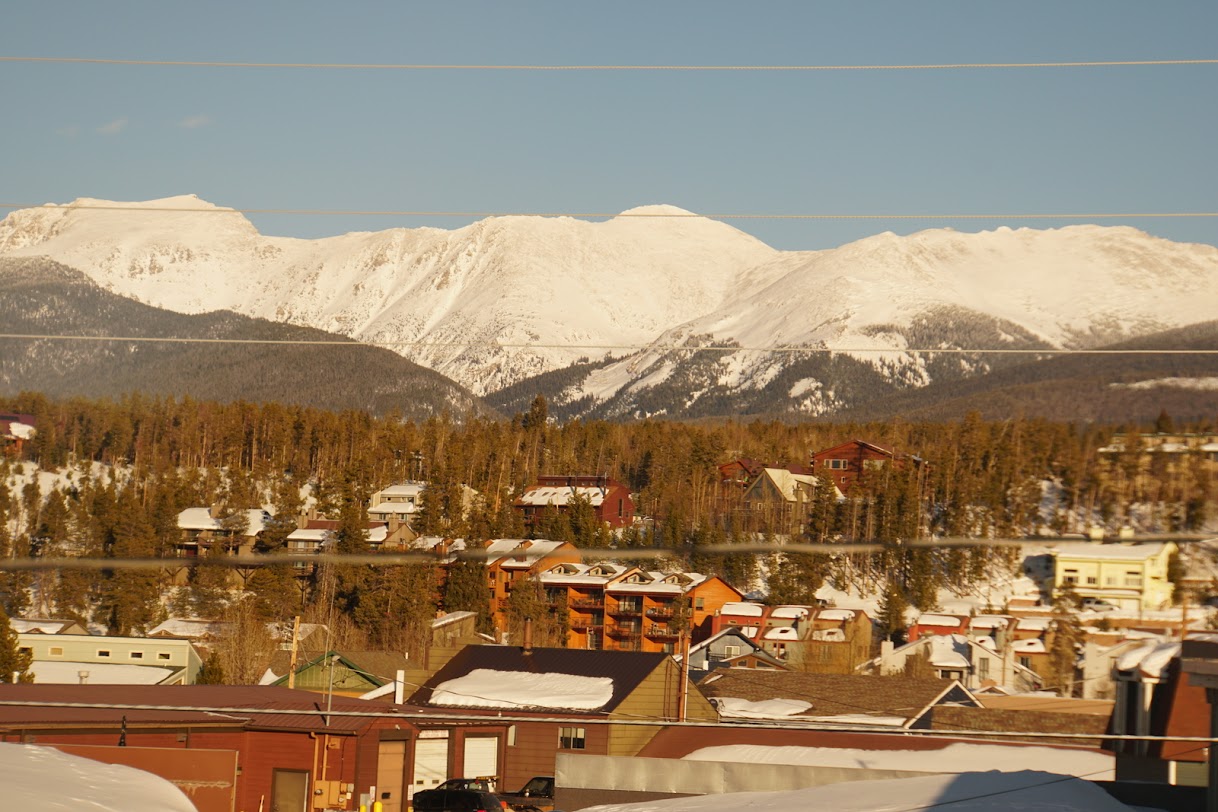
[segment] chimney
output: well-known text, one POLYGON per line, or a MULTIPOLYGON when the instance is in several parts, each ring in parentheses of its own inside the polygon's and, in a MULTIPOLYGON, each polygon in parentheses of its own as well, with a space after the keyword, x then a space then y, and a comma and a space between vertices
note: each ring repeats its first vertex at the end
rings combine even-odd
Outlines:
MULTIPOLYGON (((86 684, 90 673, 87 669, 78 671, 79 684, 83 685, 86 684)), ((18 681, 14 677, 14 682, 18 681)), ((16 677, 16 674, 13 675, 16 677)))
POLYGON ((401 705, 404 701, 404 695, 405 673, 404 669, 398 669, 395 674, 394 701, 394 705, 401 705))
POLYGON ((522 651, 525 655, 531 655, 532 651, 532 617, 526 617, 524 621, 522 651))
POLYGON ((880 664, 879 673, 882 675, 893 673, 891 666, 892 655, 895 648, 894 643, 890 640, 884 640, 881 642, 880 655, 880 664))

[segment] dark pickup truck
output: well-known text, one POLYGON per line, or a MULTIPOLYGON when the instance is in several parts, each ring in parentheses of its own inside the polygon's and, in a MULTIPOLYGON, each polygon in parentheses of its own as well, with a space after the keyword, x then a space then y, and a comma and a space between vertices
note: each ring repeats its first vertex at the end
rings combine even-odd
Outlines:
POLYGON ((511 807, 516 810, 550 812, 554 811, 554 778, 550 776, 537 776, 530 779, 517 793, 497 793, 499 797, 511 807))

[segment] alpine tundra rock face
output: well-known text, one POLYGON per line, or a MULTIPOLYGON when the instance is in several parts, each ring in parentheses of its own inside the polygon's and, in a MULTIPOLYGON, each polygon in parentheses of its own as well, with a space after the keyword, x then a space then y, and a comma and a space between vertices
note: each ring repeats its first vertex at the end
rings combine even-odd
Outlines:
POLYGON ((647 403, 719 403, 716 409, 747 410, 752 398, 781 396, 802 413, 829 413, 877 388, 910 387, 987 370, 1000 355, 975 356, 958 350, 1087 348, 1214 318, 1218 305, 1218 247, 1173 243, 1127 227, 1076 226, 1052 230, 1006 229, 970 234, 940 228, 902 237, 887 232, 827 251, 779 251, 736 229, 667 205, 636 208, 604 222, 521 216, 490 218, 459 229, 396 229, 310 240, 261 236, 242 214, 186 196, 137 204, 86 200, 13 212, 0 223, 0 255, 49 258, 87 274, 104 288, 154 306, 190 314, 220 309, 332 331, 393 349, 484 394, 591 358, 558 397, 587 414, 644 415, 672 410, 647 403), (850 385, 839 379, 848 366, 850 385))

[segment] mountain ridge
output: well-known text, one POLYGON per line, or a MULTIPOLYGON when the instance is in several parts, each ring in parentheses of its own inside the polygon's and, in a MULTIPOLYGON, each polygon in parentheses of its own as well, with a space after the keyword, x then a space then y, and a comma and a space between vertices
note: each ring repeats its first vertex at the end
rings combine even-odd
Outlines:
POLYGON ((83 272, 106 290, 179 313, 226 309, 249 316, 322 329, 385 346, 482 394, 504 391, 535 377, 582 364, 580 375, 567 374, 559 401, 584 403, 583 414, 621 417, 654 415, 648 401, 700 415, 710 406, 748 410, 783 393, 793 410, 813 417, 853 408, 864 398, 975 376, 1013 363, 1003 353, 1096 347, 1207 320, 1218 306, 1218 247, 1175 243, 1126 227, 1082 225, 1054 229, 1002 228, 974 233, 934 228, 903 237, 887 231, 834 249, 779 251, 728 225, 667 206, 642 206, 602 222, 529 216, 491 217, 454 230, 424 228, 352 233, 318 240, 262 236, 242 214, 186 195, 137 205, 88 200, 13 212, 0 223, 0 257, 46 257, 83 272), (833 363, 814 360, 827 352, 833 363))

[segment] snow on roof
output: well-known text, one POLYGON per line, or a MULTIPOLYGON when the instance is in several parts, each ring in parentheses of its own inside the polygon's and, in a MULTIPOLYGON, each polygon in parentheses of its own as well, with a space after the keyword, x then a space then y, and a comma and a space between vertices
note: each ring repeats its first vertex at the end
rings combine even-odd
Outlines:
POLYGON ((1162 678, 1167 667, 1174 658, 1179 656, 1182 645, 1178 642, 1149 641, 1144 644, 1123 654, 1117 658, 1115 666, 1118 671, 1130 671, 1137 669, 1142 675, 1153 678, 1162 678))
POLYGON ((799 635, 797 630, 792 627, 778 627, 767 630, 762 639, 769 640, 799 640, 799 635))
POLYGON ((69 621, 45 619, 29 619, 13 617, 10 621, 11 628, 18 633, 57 634, 69 621))
POLYGON ((989 629, 1004 628, 1008 625, 1010 618, 1004 616, 992 615, 979 615, 971 618, 969 623, 970 628, 979 629, 989 629))
POLYGON ((1162 554, 1168 542, 1119 543, 1107 544, 1096 542, 1063 542, 1056 545, 1049 553, 1059 558, 1102 559, 1134 561, 1142 561, 1162 554))
POLYGON ((68 684, 75 685, 81 683, 80 672, 87 672, 86 683, 101 685, 156 685, 174 674, 178 669, 120 663, 106 663, 35 660, 30 670, 34 677, 34 682, 40 684, 68 684))
POLYGON ((596 710, 602 708, 613 698, 613 680, 607 677, 591 677, 557 673, 540 673, 476 669, 464 676, 442 682, 433 690, 430 702, 434 705, 464 707, 515 708, 544 708, 574 710, 596 710))
POLYGON ((531 542, 526 549, 512 552, 519 552, 519 554, 499 561, 502 568, 529 568, 540 558, 550 554, 561 547, 565 543, 561 541, 537 540, 531 542))
POLYGON ((593 507, 603 505, 605 491, 599 487, 573 486, 538 486, 527 489, 519 500, 519 504, 529 506, 568 506, 577 496, 587 499, 593 507))
POLYGON ((816 613, 816 620, 844 621, 853 620, 856 615, 856 611, 849 609, 823 609, 816 613))
POLYGON ((764 606, 760 604, 748 602, 725 602, 719 611, 719 615, 730 615, 756 617, 761 617, 764 612, 764 606))
POLYGON ((961 618, 948 615, 926 613, 919 616, 915 622, 919 625, 945 626, 958 627, 961 625, 961 618))
POLYGON ((19 422, 13 421, 8 423, 10 435, 19 439, 28 440, 32 439, 36 433, 34 426, 19 422))
POLYGON ((1051 624, 1052 618, 1048 616, 1034 617, 1019 617, 1015 628, 1022 630, 1033 630, 1040 631, 1047 630, 1051 624))
POLYGON ((428 484, 420 482, 405 482, 388 486, 372 495, 375 497, 382 497, 419 496, 426 488, 428 484))
POLYGON ((331 534, 332 530, 321 528, 300 528, 287 535, 287 541, 310 541, 319 542, 324 540, 331 534))
POLYGON ((430 625, 433 629, 442 627, 472 616, 477 614, 471 611, 453 611, 433 620, 430 625))
POLYGON ((737 627, 741 634, 745 637, 751 640, 757 636, 758 630, 756 627, 737 627))
POLYGON ((195 639, 217 633, 221 630, 221 624, 215 621, 193 618, 170 618, 146 632, 148 637, 161 636, 195 639))
POLYGON ((109 764, 65 753, 51 747, 0 742, 0 779, 6 808, 55 811, 62 810, 88 810, 92 812, 195 812, 195 807, 178 788, 168 781, 151 773, 128 766, 109 764))
POLYGON ((1007 773, 1025 770, 1045 770, 1067 775, 1085 776, 1094 780, 1111 780, 1111 775, 1106 778, 1094 778, 1092 773, 1111 773, 1115 765, 1112 754, 1042 746, 1016 746, 981 743, 954 743, 940 749, 900 750, 758 745, 733 745, 706 747, 683 756, 685 760, 712 761, 752 764, 777 764, 826 767, 847 767, 937 773, 991 769, 1007 773))
MULTIPOLYGON (((213 531, 221 529, 221 522, 212 516, 208 507, 193 507, 185 509, 178 514, 178 528, 185 530, 209 530, 213 531)), ((270 517, 268 513, 261 509, 249 509, 244 511, 246 518, 247 526, 246 535, 255 535, 263 531, 266 522, 270 517)))
POLYGON ((929 660, 932 665, 942 668, 966 668, 970 667, 968 639, 960 635, 932 635, 930 639, 930 653, 929 660))
POLYGON ((1043 640, 1039 638, 1017 640, 1012 643, 1012 650, 1021 653, 1046 653, 1047 649, 1043 640))
POLYGON ((774 699, 755 701, 729 697, 717 697, 712 699, 721 716, 735 718, 764 719, 780 719, 804 713, 813 707, 811 703, 802 700, 774 699))
POLYGON ((786 605, 776 607, 770 612, 770 617, 777 618, 806 618, 810 613, 810 608, 806 606, 786 605))
POLYGON ((367 512, 370 516, 375 515, 408 514, 414 513, 418 511, 418 507, 413 503, 391 502, 384 502, 377 505, 371 506, 367 508, 367 512))

